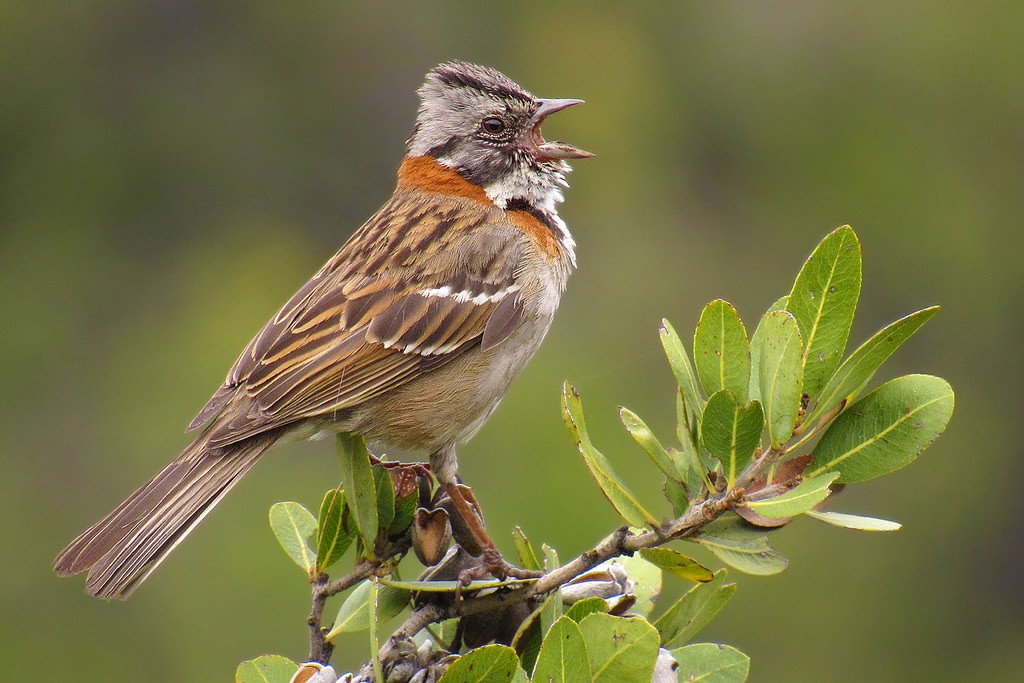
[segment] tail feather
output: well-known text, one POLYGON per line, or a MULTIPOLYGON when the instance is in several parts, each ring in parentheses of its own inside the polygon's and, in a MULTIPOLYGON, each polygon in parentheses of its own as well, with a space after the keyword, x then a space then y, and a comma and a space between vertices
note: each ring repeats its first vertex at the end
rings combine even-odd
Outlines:
POLYGON ((276 435, 258 436, 237 444, 213 450, 208 445, 205 435, 201 436, 149 482, 138 489, 113 511, 70 543, 56 558, 54 567, 59 575, 72 575, 88 570, 87 590, 92 595, 103 598, 126 598, 195 527, 276 441, 276 435))

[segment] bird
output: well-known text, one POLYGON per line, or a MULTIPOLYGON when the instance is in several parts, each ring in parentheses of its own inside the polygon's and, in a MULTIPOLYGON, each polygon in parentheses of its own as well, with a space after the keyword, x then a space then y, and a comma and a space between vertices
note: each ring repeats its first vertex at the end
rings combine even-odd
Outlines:
POLYGON ((341 432, 362 436, 375 452, 394 449, 427 457, 433 477, 446 489, 497 567, 494 545, 460 493, 456 449, 478 431, 537 350, 550 327, 568 279, 576 267, 575 241, 558 211, 571 161, 595 155, 563 142, 544 140, 540 129, 546 118, 583 100, 538 98, 494 68, 453 60, 431 69, 417 92, 420 105, 392 195, 288 301, 242 350, 225 380, 188 426, 199 434, 172 462, 102 519, 75 538, 55 559, 54 570, 63 576, 87 572, 86 591, 99 598, 127 598, 276 443, 341 432))

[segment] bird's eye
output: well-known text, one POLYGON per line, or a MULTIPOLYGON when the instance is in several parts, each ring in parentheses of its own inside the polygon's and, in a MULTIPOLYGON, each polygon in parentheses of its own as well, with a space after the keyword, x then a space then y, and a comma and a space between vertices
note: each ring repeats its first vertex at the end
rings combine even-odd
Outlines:
POLYGON ((506 124, 502 119, 497 117, 492 116, 484 119, 481 123, 482 130, 489 135, 500 135, 506 130, 506 124))

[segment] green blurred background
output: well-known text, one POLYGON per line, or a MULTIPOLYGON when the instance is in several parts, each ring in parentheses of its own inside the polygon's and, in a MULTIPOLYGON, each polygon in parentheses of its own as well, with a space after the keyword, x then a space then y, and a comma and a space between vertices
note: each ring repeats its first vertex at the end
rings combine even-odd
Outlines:
MULTIPOLYGON (((587 98, 588 104, 552 119, 545 131, 599 154, 578 164, 562 215, 576 234, 580 264, 546 345, 482 433, 461 451, 462 468, 507 550, 513 523, 571 557, 618 524, 565 435, 557 407, 561 381, 571 378, 584 395, 593 436, 645 501, 659 499, 654 470, 617 424, 616 404, 631 406, 667 439, 672 430, 674 386, 655 333, 663 315, 689 333, 704 303, 719 296, 736 304, 749 326, 790 284, 807 253, 829 229, 850 222, 864 242, 865 282, 852 344, 904 313, 938 302, 945 308, 881 373, 929 372, 949 378, 957 392, 957 411, 947 434, 907 471, 847 490, 834 508, 900 520, 906 527, 895 535, 857 534, 801 520, 773 536, 792 567, 777 578, 737 577, 738 596, 700 638, 730 643, 753 656, 753 681, 1016 681, 1024 662, 1020 380, 1021 233, 1024 193, 1024 4, 980 2, 561 3, 235 2, 97 0, 77 3, 9 0, 0 5, 0 339, 1 679, 76 676, 75 680, 230 681, 236 662, 266 652, 303 656, 308 587, 270 535, 265 512, 273 501, 292 498, 314 506, 336 477, 329 443, 291 445, 269 456, 128 603, 106 604, 85 596, 81 580, 59 580, 49 571, 53 555, 68 541, 166 463, 188 439, 181 430, 220 382, 239 349, 276 309, 390 193, 424 71, 441 61, 459 57, 495 66, 541 96, 587 98)), ((335 664, 352 667, 366 655, 358 636, 342 643, 335 664)))

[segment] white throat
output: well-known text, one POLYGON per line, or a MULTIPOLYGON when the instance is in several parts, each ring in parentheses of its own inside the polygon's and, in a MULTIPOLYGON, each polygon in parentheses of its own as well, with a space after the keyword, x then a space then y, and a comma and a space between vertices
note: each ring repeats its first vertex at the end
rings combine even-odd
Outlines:
POLYGON ((508 208, 510 202, 525 200, 529 205, 545 215, 555 230, 555 236, 563 250, 570 267, 576 267, 575 242, 565 223, 557 213, 557 205, 565 200, 561 189, 569 187, 564 174, 571 169, 562 161, 563 168, 550 173, 538 173, 534 168, 518 169, 489 184, 484 186, 485 194, 500 208, 508 208))

